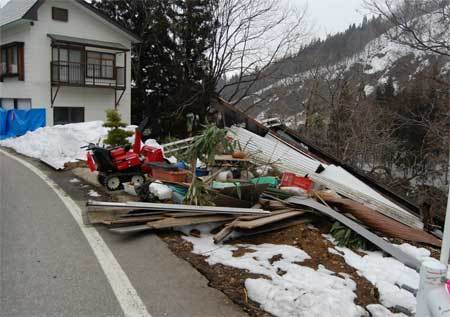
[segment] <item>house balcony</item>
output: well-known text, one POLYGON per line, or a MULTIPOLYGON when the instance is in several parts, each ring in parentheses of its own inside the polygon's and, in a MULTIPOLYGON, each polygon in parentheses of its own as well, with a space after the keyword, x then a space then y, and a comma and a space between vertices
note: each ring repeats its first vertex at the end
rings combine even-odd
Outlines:
POLYGON ((76 62, 71 62, 53 61, 51 64, 51 80, 52 86, 63 86, 88 87, 111 88, 117 90, 124 90, 126 87, 126 82, 125 67, 96 64, 92 64, 76 62))

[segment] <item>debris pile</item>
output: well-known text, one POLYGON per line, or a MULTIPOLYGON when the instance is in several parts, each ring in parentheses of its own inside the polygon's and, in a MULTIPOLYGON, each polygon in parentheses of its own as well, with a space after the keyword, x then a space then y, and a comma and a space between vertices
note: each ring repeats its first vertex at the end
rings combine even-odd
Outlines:
POLYGON ((124 184, 126 191, 139 197, 140 202, 118 203, 88 202, 86 219, 95 214, 99 215, 91 221, 109 226, 112 231, 120 233, 174 229, 183 231, 196 225, 208 224, 215 229, 213 241, 217 243, 237 237, 261 234, 299 224, 323 220, 340 223, 411 268, 418 268, 420 262, 377 235, 438 246, 442 241, 425 231, 419 217, 400 204, 389 199, 341 167, 326 162, 313 155, 305 148, 299 148, 270 133, 263 137, 236 125, 226 130, 211 126, 206 128, 202 135, 161 146, 161 151, 167 157, 170 152, 170 160, 160 155, 153 161, 147 156, 144 165, 148 170, 145 180, 136 183, 130 182, 124 184), (114 211, 109 213, 104 210, 114 211))

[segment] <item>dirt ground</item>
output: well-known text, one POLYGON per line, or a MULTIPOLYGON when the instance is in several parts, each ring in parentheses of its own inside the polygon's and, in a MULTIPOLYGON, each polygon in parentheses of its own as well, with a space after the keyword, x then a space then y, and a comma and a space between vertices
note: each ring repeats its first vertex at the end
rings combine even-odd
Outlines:
MULTIPOLYGON (((243 243, 256 245, 266 243, 290 245, 302 249, 312 257, 298 264, 316 269, 320 263, 328 269, 338 273, 345 273, 350 275, 357 285, 355 302, 363 307, 379 302, 377 289, 367 280, 357 274, 356 270, 346 264, 342 257, 328 252, 328 247, 334 246, 321 235, 329 231, 329 225, 325 223, 318 223, 316 228, 302 224, 269 233, 248 237, 227 242, 231 244, 243 243)), ((174 253, 187 261, 200 272, 208 278, 210 286, 222 291, 232 300, 239 305, 251 316, 272 316, 259 308, 258 304, 248 299, 244 283, 247 278, 262 277, 243 270, 228 267, 218 264, 211 266, 206 262, 204 256, 191 253, 192 249, 191 243, 184 240, 178 232, 165 232, 159 235, 174 253)), ((252 251, 251 249, 240 248, 232 255, 239 256, 252 251)), ((272 261, 276 261, 280 257, 274 256, 272 261)), ((279 272, 280 276, 285 272, 279 272)))

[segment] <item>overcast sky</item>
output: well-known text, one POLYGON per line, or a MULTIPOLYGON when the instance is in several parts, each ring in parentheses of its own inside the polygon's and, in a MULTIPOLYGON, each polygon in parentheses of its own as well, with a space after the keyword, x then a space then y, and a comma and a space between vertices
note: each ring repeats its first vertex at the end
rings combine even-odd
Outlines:
MULTIPOLYGON (((334 33, 345 30, 351 23, 360 23, 364 15, 365 11, 363 7, 363 0, 283 0, 300 9, 307 5, 307 17, 309 22, 313 27, 313 31, 314 35, 322 37, 326 36, 327 33, 334 33)), ((5 4, 9 0, 0 0, 0 7, 5 4)))
POLYGON ((350 24, 354 23, 359 24, 362 20, 364 15, 367 11, 363 5, 363 0, 285 0, 289 3, 294 5, 299 8, 301 8, 307 4, 307 19, 312 25, 314 34, 318 36, 326 36, 327 33, 334 33, 345 30, 350 24))

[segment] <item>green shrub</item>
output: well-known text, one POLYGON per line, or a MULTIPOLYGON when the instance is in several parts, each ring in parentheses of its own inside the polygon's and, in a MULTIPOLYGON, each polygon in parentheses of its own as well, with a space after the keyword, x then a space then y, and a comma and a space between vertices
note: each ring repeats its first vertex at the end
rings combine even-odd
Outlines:
POLYGON ((122 129, 122 128, 127 126, 122 121, 120 114, 117 110, 106 110, 106 121, 103 126, 109 128, 110 128, 107 135, 106 139, 104 140, 104 144, 114 147, 115 146, 125 146, 130 144, 127 139, 129 137, 133 135, 133 132, 122 129))
POLYGON ((330 233, 337 242, 338 246, 345 247, 352 249, 368 249, 369 243, 365 238, 356 233, 352 230, 344 225, 336 221, 331 228, 330 233))

